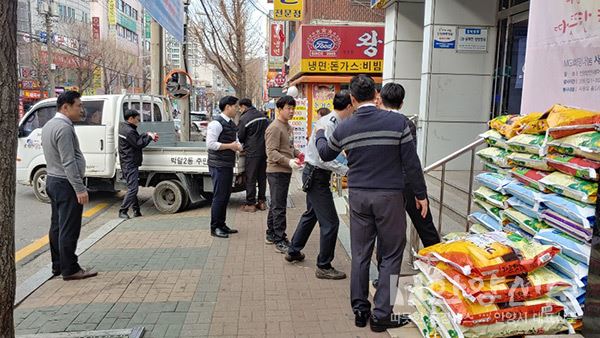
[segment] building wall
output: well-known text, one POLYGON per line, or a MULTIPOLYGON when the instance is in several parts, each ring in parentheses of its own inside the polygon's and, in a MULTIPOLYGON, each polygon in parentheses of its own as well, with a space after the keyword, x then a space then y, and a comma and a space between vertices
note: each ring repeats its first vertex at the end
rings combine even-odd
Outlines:
POLYGON ((310 24, 320 20, 367 22, 371 23, 376 22, 384 22, 385 18, 385 14, 383 10, 377 9, 371 9, 368 1, 352 0, 305 0, 303 24, 310 24))

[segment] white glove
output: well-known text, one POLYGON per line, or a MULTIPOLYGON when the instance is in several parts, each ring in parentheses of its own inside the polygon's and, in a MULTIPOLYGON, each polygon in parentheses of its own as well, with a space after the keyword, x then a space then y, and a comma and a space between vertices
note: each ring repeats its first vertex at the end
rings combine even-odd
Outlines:
POLYGON ((289 161, 289 165, 291 169, 297 170, 302 168, 302 166, 297 163, 297 159, 290 159, 289 161))

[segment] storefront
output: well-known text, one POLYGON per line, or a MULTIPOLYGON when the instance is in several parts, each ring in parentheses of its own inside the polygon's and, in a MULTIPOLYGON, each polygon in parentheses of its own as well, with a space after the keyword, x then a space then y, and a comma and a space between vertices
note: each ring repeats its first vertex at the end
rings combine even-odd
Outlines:
POLYGON ((289 86, 296 86, 298 90, 296 114, 292 123, 294 127, 294 137, 296 146, 302 149, 306 146, 306 140, 310 134, 313 125, 318 119, 317 111, 321 108, 327 108, 333 111, 333 98, 336 92, 347 88, 353 74, 370 74, 374 79, 376 83, 382 83, 384 26, 338 26, 300 25, 290 48, 290 59, 289 86))

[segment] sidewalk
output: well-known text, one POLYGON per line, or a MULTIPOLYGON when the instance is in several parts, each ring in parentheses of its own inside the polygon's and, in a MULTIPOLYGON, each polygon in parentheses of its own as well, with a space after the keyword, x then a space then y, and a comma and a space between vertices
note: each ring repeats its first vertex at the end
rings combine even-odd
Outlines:
MULTIPOLYGON (((215 239, 210 236, 209 223, 210 208, 206 206, 174 215, 159 215, 148 202, 142 210, 144 217, 125 221, 81 256, 80 263, 87 267, 93 266, 99 273, 98 277, 86 280, 66 282, 59 278, 49 280, 19 305, 15 312, 16 334, 25 334, 131 328, 142 325, 146 330, 145 337, 261 336, 284 337, 390 337, 386 334, 373 334, 369 328, 355 328, 349 300, 349 278, 341 281, 318 280, 314 275, 315 261, 318 250, 318 226, 305 249, 306 260, 298 264, 288 264, 272 245, 264 244, 267 212, 243 213, 239 210, 244 194, 234 194, 228 213, 228 224, 241 232, 228 239, 215 239)), ((290 238, 304 207, 304 194, 298 188, 298 182, 293 180, 290 197, 293 207, 288 209, 288 234, 290 238)), ((338 240, 334 267, 350 274, 350 259, 338 240)))

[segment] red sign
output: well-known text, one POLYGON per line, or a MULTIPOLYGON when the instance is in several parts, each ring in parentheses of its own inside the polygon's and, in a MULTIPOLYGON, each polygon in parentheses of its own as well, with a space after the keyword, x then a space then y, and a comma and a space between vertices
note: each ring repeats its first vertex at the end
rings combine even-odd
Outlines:
POLYGON ((39 90, 23 90, 23 98, 28 99, 37 99, 48 98, 48 92, 46 91, 43 92, 39 90))
POLYGON ((271 35, 270 42, 271 40, 270 55, 272 56, 279 57, 283 57, 283 47, 285 39, 285 35, 282 23, 275 22, 271 24, 271 35))
MULTIPOLYGON (((84 66, 78 62, 75 56, 64 54, 53 53, 53 63, 62 68, 76 68, 84 66)), ((40 51, 40 63, 46 65, 48 60, 48 55, 47 51, 40 51)))
POLYGON ((382 60, 384 47, 384 26, 331 26, 309 25, 302 25, 300 34, 302 43, 301 50, 302 48, 301 59, 308 59, 315 58, 350 59, 382 60))
POLYGON ((275 84, 280 87, 284 85, 286 81, 286 77, 281 74, 277 74, 274 80, 275 84))
POLYGON ((95 40, 99 40, 100 38, 100 18, 98 17, 92 17, 92 27, 93 39, 95 40))

